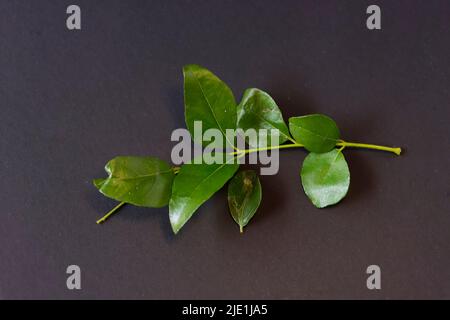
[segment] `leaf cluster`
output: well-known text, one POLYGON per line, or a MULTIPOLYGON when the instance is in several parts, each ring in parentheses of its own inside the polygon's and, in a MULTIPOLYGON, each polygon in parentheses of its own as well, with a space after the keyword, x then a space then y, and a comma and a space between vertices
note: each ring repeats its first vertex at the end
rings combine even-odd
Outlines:
MULTIPOLYGON (((346 195, 350 184, 350 172, 342 150, 345 146, 336 123, 328 116, 320 114, 307 115, 289 118, 287 125, 279 108, 269 94, 259 89, 252 88, 245 91, 239 104, 236 103, 233 93, 227 85, 209 70, 197 65, 188 65, 183 68, 185 117, 186 126, 194 139, 194 121, 202 121, 203 130, 214 128, 220 130, 227 147, 235 148, 237 156, 244 155, 244 151, 238 149, 226 134, 226 129, 256 129, 278 129, 277 143, 292 146, 303 147, 310 152, 304 160, 300 170, 300 177, 304 191, 316 208, 323 208, 337 203, 346 195)), ((94 180, 94 184, 103 195, 121 202, 138 206, 159 208, 168 205, 170 222, 174 233, 178 232, 193 215, 202 204, 210 198, 228 182, 228 205, 232 217, 242 231, 252 218, 260 205, 262 197, 262 188, 257 173, 252 170, 239 171, 239 162, 229 161, 222 164, 205 164, 186 163, 178 167, 173 167, 163 160, 153 157, 143 157, 121 156, 113 159, 104 166, 109 177, 94 180)), ((262 145, 247 140, 247 144, 256 150, 262 145)), ((269 136, 268 145, 276 148, 275 137, 269 136)), ((205 144, 204 140, 195 142, 205 144)))

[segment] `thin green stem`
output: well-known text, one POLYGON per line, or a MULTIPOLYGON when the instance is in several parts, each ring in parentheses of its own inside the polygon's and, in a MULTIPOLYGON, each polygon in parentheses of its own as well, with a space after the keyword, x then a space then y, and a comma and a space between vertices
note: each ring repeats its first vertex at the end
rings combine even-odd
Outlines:
MULTIPOLYGON (((362 148, 379 150, 391 152, 397 155, 401 155, 401 148, 395 147, 390 147, 371 144, 360 143, 348 142, 342 140, 338 140, 340 141, 336 143, 336 147, 341 147, 341 150, 346 147, 362 148)), ((258 148, 254 148, 242 150, 235 152, 230 152, 229 155, 236 155, 240 157, 246 154, 262 151, 269 150, 279 149, 296 148, 300 148, 305 146, 296 142, 294 143, 268 147, 258 148)))
POLYGON ((231 155, 238 155, 247 154, 255 152, 263 151, 268 150, 280 149, 291 148, 296 148, 303 147, 303 145, 296 143, 291 143, 293 144, 288 144, 275 146, 259 148, 255 148, 242 150, 237 152, 232 152, 228 154, 231 155))
POLYGON ((124 205, 127 203, 123 202, 120 202, 120 203, 106 214, 100 219, 95 222, 98 224, 103 223, 105 221, 113 214, 124 205))
POLYGON ((372 144, 358 143, 342 141, 341 141, 336 144, 336 146, 349 147, 372 149, 378 150, 391 152, 397 154, 395 155, 400 155, 401 153, 401 148, 388 147, 384 146, 376 145, 372 144))

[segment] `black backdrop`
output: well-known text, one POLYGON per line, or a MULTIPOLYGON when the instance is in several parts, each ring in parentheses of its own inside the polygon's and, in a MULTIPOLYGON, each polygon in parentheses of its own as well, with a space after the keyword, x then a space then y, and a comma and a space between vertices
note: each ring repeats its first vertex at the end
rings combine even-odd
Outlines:
POLYGON ((448 1, 375 1, 382 9, 382 30, 370 31, 365 27, 367 1, 75 1, 82 9, 82 31, 67 31, 65 8, 71 1, 0 1, 0 213, 0 298, 359 298, 450 298, 449 170, 450 34, 448 1), (268 91, 280 105, 285 117, 315 112, 326 113, 336 120, 345 139, 404 147, 403 156, 360 150, 345 150, 352 177, 349 194, 339 205, 323 210, 315 209, 302 192, 298 172, 306 153, 301 150, 282 151, 279 175, 262 177, 263 193, 262 207, 242 236, 228 213, 225 192, 221 191, 205 204, 176 237, 171 232, 167 210, 126 207, 104 225, 98 226, 94 221, 116 204, 100 195, 91 184, 91 178, 104 176, 103 165, 116 155, 154 155, 170 161, 172 129, 184 127, 181 67, 189 63, 202 64, 229 84, 238 100, 246 87, 257 87, 268 91), (82 291, 67 291, 65 269, 70 264, 82 267, 82 291), (366 288, 366 268, 375 263, 382 269, 382 290, 372 292, 366 288))

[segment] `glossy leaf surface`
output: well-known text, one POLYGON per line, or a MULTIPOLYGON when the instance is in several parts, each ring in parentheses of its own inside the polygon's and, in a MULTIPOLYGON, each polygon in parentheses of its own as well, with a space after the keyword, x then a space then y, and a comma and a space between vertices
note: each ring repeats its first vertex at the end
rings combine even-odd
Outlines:
POLYGON ((307 150, 311 152, 320 153, 328 152, 334 148, 340 137, 339 129, 334 121, 327 116, 319 114, 314 114, 298 117, 293 117, 289 119, 289 128, 292 135, 297 142, 304 145, 307 150))
POLYGON ((253 88, 246 90, 240 103, 237 108, 238 117, 237 121, 238 121, 237 127, 244 130, 254 129, 259 133, 261 128, 268 130, 267 137, 268 137, 266 145, 259 137, 256 143, 251 141, 247 138, 246 140, 249 145, 253 147, 262 147, 281 144, 290 139, 289 131, 287 126, 283 119, 280 109, 270 95, 263 91, 258 89, 253 88), (275 142, 275 137, 270 134, 270 129, 277 129, 279 133, 279 141, 275 142))
MULTIPOLYGON (((203 67, 196 65, 188 65, 183 68, 184 83, 185 120, 188 129, 195 141, 200 144, 209 145, 210 142, 201 141, 200 137, 194 135, 194 121, 201 121, 203 132, 212 128, 220 130, 222 136, 223 144, 217 146, 221 148, 226 147, 226 129, 236 129, 236 103, 232 92, 227 85, 211 72, 203 67)), ((234 141, 229 141, 228 145, 234 144, 234 141)))
POLYGON ((222 164, 185 164, 181 166, 180 170, 175 179, 172 190, 172 195, 169 204, 169 216, 173 232, 177 233, 190 218, 199 207, 215 193, 224 186, 225 183, 232 177, 239 167, 240 164, 228 163, 222 164))
POLYGON ((350 180, 350 174, 348 166, 343 154, 336 149, 331 150, 333 151, 319 154, 311 153, 305 158, 301 171, 301 179, 304 191, 311 201, 317 208, 321 208, 335 204, 345 197, 349 188, 350 180))

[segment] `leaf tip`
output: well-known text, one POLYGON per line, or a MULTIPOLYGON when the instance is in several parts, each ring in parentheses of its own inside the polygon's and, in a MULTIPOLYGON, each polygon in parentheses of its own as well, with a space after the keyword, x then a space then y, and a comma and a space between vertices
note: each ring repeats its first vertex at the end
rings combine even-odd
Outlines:
POLYGON ((99 178, 97 179, 93 179, 92 182, 94 186, 98 189, 100 189, 102 185, 105 180, 106 179, 99 178))
POLYGON ((177 224, 171 221, 170 220, 171 227, 173 234, 175 234, 176 235, 179 231, 181 227, 177 224))
POLYGON ((183 225, 181 225, 177 222, 176 222, 171 219, 170 218, 170 222, 173 234, 175 235, 178 234, 178 233, 183 225))
POLYGON ((402 149, 400 148, 394 148, 393 150, 396 155, 399 156, 401 155, 402 149))

